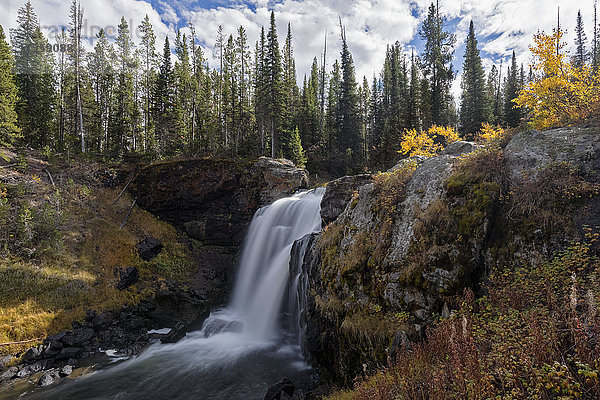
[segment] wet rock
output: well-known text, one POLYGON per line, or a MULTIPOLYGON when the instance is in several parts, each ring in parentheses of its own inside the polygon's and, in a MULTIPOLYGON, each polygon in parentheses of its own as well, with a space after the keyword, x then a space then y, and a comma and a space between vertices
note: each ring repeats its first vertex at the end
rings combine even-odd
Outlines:
POLYGON ((65 377, 71 375, 71 374, 73 371, 73 366, 68 364, 67 364, 60 369, 59 372, 60 377, 65 377))
POLYGON ((139 272, 137 267, 129 266, 125 270, 119 269, 119 281, 117 285, 117 290, 123 290, 133 285, 138 281, 139 277, 139 272))
POLYGON ((24 366, 24 367, 19 370, 16 376, 20 378, 28 376, 39 372, 43 370, 45 363, 39 362, 37 362, 32 364, 24 366))
POLYGON ((160 240, 153 237, 147 237, 138 243, 136 247, 140 256, 143 260, 148 261, 157 256, 163 248, 163 244, 160 240))
POLYGON ((38 385, 41 386, 48 386, 52 384, 57 380, 60 378, 59 373, 56 371, 51 371, 44 373, 40 379, 39 378, 38 385))
POLYGON ((0 375, 0 381, 8 380, 16 377, 19 371, 19 370, 16 366, 12 366, 10 367, 0 375))
POLYGON ((27 363, 32 361, 36 359, 40 354, 40 350, 37 348, 30 348, 30 349, 26 351, 24 355, 22 357, 22 361, 27 363))
POLYGON ((269 387, 269 388, 263 400, 281 400, 290 397, 294 395, 295 387, 293 382, 287 378, 283 378, 281 381, 269 387))
POLYGON ((334 220, 344 211, 354 192, 359 187, 372 181, 372 176, 368 174, 360 174, 362 175, 347 176, 337 179, 328 183, 326 189, 325 193, 321 202, 321 215, 324 225, 326 225, 334 220))
POLYGON ((243 328, 243 324, 238 321, 228 321, 220 319, 213 320, 204 327, 204 336, 209 337, 219 333, 231 332, 236 333, 242 332, 243 328))
POLYGON ((170 330, 167 334, 160 338, 161 342, 162 343, 174 343, 186 336, 186 327, 185 323, 181 322, 178 322, 175 327, 170 330))

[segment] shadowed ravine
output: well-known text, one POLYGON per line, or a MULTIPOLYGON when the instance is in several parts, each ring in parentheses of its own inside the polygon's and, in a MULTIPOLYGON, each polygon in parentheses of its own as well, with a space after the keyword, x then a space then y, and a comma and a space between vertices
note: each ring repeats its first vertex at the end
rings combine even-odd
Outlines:
POLYGON ((202 330, 190 333, 177 344, 153 344, 139 356, 108 367, 75 380, 68 380, 47 389, 36 389, 20 398, 35 399, 114 399, 143 399, 154 398, 177 399, 262 399, 269 386, 284 377, 288 377, 302 387, 310 382, 313 371, 303 358, 296 332, 282 318, 284 299, 289 279, 290 251, 295 240, 321 229, 320 202, 325 189, 317 189, 280 200, 257 211, 248 230, 232 301, 228 308, 214 312, 205 322, 202 330))

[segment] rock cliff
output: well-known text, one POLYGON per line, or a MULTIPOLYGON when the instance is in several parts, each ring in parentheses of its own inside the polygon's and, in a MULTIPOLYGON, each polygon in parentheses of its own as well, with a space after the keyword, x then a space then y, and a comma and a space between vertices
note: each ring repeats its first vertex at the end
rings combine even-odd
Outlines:
POLYGON ((136 179, 130 184, 130 189, 139 206, 169 222, 195 240, 189 243, 197 257, 198 269, 194 282, 198 290, 213 304, 224 302, 232 283, 239 247, 243 241, 247 227, 257 209, 308 186, 308 175, 305 170, 297 168, 289 161, 282 159, 275 160, 263 157, 257 161, 247 162, 226 160, 200 159, 160 162, 148 166, 138 171, 136 179))
POLYGON ((363 177, 343 178, 345 182, 354 182, 354 188, 340 191, 341 182, 336 181, 327 188, 322 209, 323 220, 328 223, 321 233, 302 239, 303 246, 309 245, 303 259, 301 252, 293 251, 291 265, 301 265, 307 288, 302 313, 304 347, 312 361, 329 379, 349 385, 356 376, 384 366, 400 346, 405 346, 424 337, 436 318, 449 316, 458 295, 467 287, 479 292, 485 291, 484 279, 494 268, 526 262, 534 264, 561 249, 568 243, 585 235, 587 228, 599 225, 600 199, 599 193, 600 149, 598 128, 566 128, 540 132, 525 132, 514 136, 507 145, 482 147, 469 142, 455 142, 437 157, 415 157, 402 161, 388 172, 367 179, 363 177))

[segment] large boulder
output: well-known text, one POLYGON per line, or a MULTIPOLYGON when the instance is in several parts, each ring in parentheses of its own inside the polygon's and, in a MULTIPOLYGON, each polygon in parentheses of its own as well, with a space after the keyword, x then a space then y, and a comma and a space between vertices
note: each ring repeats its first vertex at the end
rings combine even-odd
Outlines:
POLYGON ((463 156, 478 149, 477 144, 461 141, 453 143, 437 156, 406 159, 374 180, 354 184, 350 176, 328 184, 331 198, 323 201, 323 217, 329 224, 323 232, 297 241, 293 247, 290 268, 300 266, 298 287, 305 287, 299 314, 303 346, 314 366, 328 379, 350 386, 356 376, 385 366, 413 341, 421 339, 437 314, 447 318, 451 315, 448 299, 462 294, 464 289, 482 290, 481 283, 489 272, 499 266, 538 262, 584 234, 583 226, 600 226, 600 197, 594 189, 600 181, 600 127, 570 127, 541 132, 531 131, 515 135, 504 149, 493 148, 480 152, 468 161, 457 166, 463 156), (523 218, 514 203, 518 197, 535 194, 536 179, 548 179, 556 168, 568 171, 565 182, 589 188, 589 195, 565 205, 561 219, 565 226, 548 233, 542 227, 522 222, 523 218))
POLYGON ((541 168, 550 164, 566 162, 577 167, 587 181, 600 182, 600 142, 598 138, 600 134, 600 127, 564 127, 541 132, 537 131, 530 131, 516 134, 505 148, 505 157, 513 179, 520 179, 524 173, 529 175, 534 174, 541 168))
POLYGON ((372 176, 368 174, 360 174, 362 175, 348 176, 344 176, 328 183, 321 204, 321 215, 324 225, 326 225, 335 220, 344 210, 351 199, 353 194, 359 187, 371 182, 372 180, 372 176))

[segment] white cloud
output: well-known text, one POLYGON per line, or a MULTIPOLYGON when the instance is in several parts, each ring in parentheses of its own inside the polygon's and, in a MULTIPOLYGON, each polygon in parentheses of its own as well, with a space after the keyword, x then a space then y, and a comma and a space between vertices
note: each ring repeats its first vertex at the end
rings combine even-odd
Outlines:
MULTIPOLYGON (((135 43, 139 42, 140 37, 137 31, 138 25, 147 13, 154 28, 159 45, 166 35, 172 35, 173 29, 167 26, 156 9, 149 2, 132 0, 111 0, 107 1, 81 0, 81 6, 83 10, 84 21, 82 30, 83 36, 88 38, 87 46, 91 47, 97 33, 102 28, 110 35, 116 36, 116 31, 122 16, 124 16, 129 25, 135 43)), ((31 2, 46 36, 53 42, 55 33, 60 31, 61 27, 68 26, 71 2, 62 0, 32 0, 31 2)), ((0 9, 0 23, 5 27, 12 28, 16 27, 17 10, 23 5, 24 1, 9 0, 7 13, 0 9)))
MULTIPOLYGON (((223 24, 225 35, 234 34, 238 26, 243 25, 246 29, 252 49, 259 36, 262 24, 268 30, 270 10, 276 10, 280 45, 283 46, 288 22, 292 27, 299 80, 309 71, 313 57, 321 58, 324 36, 327 31, 328 51, 327 65, 331 66, 334 59, 339 58, 340 45, 339 16, 345 26, 349 46, 354 58, 358 81, 365 75, 370 78, 381 70, 387 45, 397 41, 406 46, 416 37, 420 22, 424 18, 431 0, 356 0, 351 2, 344 0, 281 0, 276 2, 267 0, 223 0, 210 2, 219 5, 210 9, 202 8, 201 2, 189 0, 148 0, 81 0, 89 26, 116 28, 122 15, 136 28, 145 13, 149 15, 157 33, 159 50, 165 35, 173 35, 177 26, 181 27, 192 21, 203 45, 209 54, 214 51, 217 27, 223 24)), ((481 49, 489 56, 483 61, 487 69, 502 59, 507 61, 514 49, 520 62, 529 63, 528 46, 534 33, 540 30, 550 31, 556 24, 557 7, 561 5, 561 21, 567 32, 565 40, 572 48, 576 15, 579 6, 584 17, 588 38, 591 39, 593 4, 590 0, 576 6, 564 0, 541 1, 537 0, 439 0, 442 11, 456 25, 457 45, 455 68, 460 68, 468 24, 473 19, 481 49)), ((68 24, 70 2, 63 0, 31 0, 44 26, 59 26, 68 24)), ((16 11, 24 1, 6 0, 0 4, 0 23, 5 27, 15 27, 16 11)), ((455 83, 452 90, 457 95, 459 86, 455 83)), ((212 66, 216 65, 215 59, 211 59, 212 66)))

